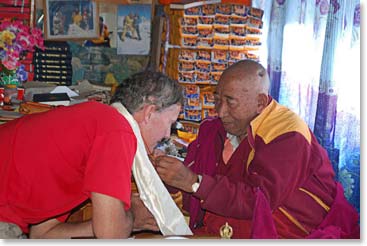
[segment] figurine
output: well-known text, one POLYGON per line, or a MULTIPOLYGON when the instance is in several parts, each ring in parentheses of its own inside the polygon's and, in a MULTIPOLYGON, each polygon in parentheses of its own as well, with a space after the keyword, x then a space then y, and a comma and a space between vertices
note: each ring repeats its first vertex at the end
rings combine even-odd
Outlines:
POLYGON ((233 230, 231 226, 230 227, 227 221, 224 226, 223 224, 220 228, 220 235, 222 239, 231 239, 231 238, 233 234, 233 230))

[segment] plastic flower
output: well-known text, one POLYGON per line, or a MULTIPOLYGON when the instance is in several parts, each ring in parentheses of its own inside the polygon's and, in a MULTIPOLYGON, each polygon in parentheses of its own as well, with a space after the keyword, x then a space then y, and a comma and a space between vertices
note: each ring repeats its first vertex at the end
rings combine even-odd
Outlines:
POLYGON ((0 46, 1 48, 5 48, 7 44, 8 45, 11 46, 12 44, 12 42, 16 37, 14 33, 7 30, 3 30, 5 31, 1 32, 0 39, 0 46))
POLYGON ((20 65, 18 68, 16 75, 18 80, 20 81, 24 81, 27 80, 28 76, 28 74, 26 70, 25 71, 25 67, 24 65, 20 65))
POLYGON ((11 75, 15 77, 21 81, 25 81, 27 78, 27 73, 24 68, 24 66, 21 66, 20 60, 24 52, 28 51, 32 52, 37 47, 43 50, 44 48, 42 32, 39 28, 31 28, 25 24, 21 21, 17 20, 2 19, 0 22, 0 75, 11 75))

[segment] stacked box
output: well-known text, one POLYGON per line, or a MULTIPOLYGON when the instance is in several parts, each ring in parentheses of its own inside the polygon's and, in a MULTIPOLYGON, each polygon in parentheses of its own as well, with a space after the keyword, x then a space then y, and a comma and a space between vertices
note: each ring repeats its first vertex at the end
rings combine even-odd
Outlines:
POLYGON ((161 71, 165 73, 172 78, 176 79, 186 88, 185 96, 186 102, 180 115, 180 119, 198 122, 208 117, 216 116, 214 105, 214 91, 222 73, 227 67, 240 60, 247 59, 259 60, 259 50, 261 43, 263 10, 250 7, 250 4, 240 4, 236 3, 219 3, 205 4, 189 8, 177 9, 171 9, 166 6, 165 10, 167 17, 162 37, 164 45, 162 48, 161 71))
POLYGON ((263 10, 239 4, 207 4, 186 9, 181 10, 165 8, 168 18, 164 26, 164 30, 162 36, 165 45, 162 49, 161 70, 171 77, 178 80, 182 83, 209 84, 216 84, 222 72, 230 65, 239 60, 248 59, 259 60, 258 51, 261 44, 261 34, 263 10), (194 54, 187 60, 182 59, 181 54, 182 50, 187 53, 192 49, 192 53, 207 52, 211 52, 210 59, 198 56, 194 54))
POLYGON ((202 113, 201 118, 204 119, 209 117, 213 117, 217 116, 217 114, 215 110, 215 102, 214 97, 215 87, 211 86, 200 87, 200 100, 202 108, 201 115, 202 113))
POLYGON ((184 95, 185 101, 183 109, 183 119, 198 122, 202 120, 201 113, 202 109, 202 105, 200 101, 200 89, 198 85, 193 84, 191 85, 185 85, 184 88, 184 95))
POLYGON ((50 83, 58 85, 67 85, 67 86, 72 84, 72 66, 71 62, 72 56, 70 48, 67 42, 59 42, 45 41, 45 47, 44 51, 37 48, 33 58, 34 68, 34 80, 44 82, 50 83))

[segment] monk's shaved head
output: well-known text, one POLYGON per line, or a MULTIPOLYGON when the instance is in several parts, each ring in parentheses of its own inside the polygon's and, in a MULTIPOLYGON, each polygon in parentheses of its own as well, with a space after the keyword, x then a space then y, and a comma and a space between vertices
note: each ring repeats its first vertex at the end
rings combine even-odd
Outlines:
POLYGON ((259 63, 252 60, 243 60, 234 64, 227 69, 223 72, 223 76, 229 75, 235 79, 240 81, 248 88, 252 88, 254 93, 268 93, 270 84, 268 75, 266 69, 259 63))

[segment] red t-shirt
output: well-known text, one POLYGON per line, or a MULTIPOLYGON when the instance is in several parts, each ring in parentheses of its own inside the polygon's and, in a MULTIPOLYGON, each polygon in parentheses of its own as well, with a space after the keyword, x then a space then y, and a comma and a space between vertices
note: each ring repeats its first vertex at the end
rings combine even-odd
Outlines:
POLYGON ((110 106, 95 102, 88 102, 66 107, 59 107, 47 112, 27 115, 0 126, 0 221, 12 222, 20 226, 23 232, 27 233, 29 224, 35 224, 53 217, 59 217, 66 214, 90 197, 91 192, 97 192, 114 197, 122 201, 127 210, 130 206, 131 180, 131 169, 137 146, 136 138, 127 120, 115 109, 110 106))

